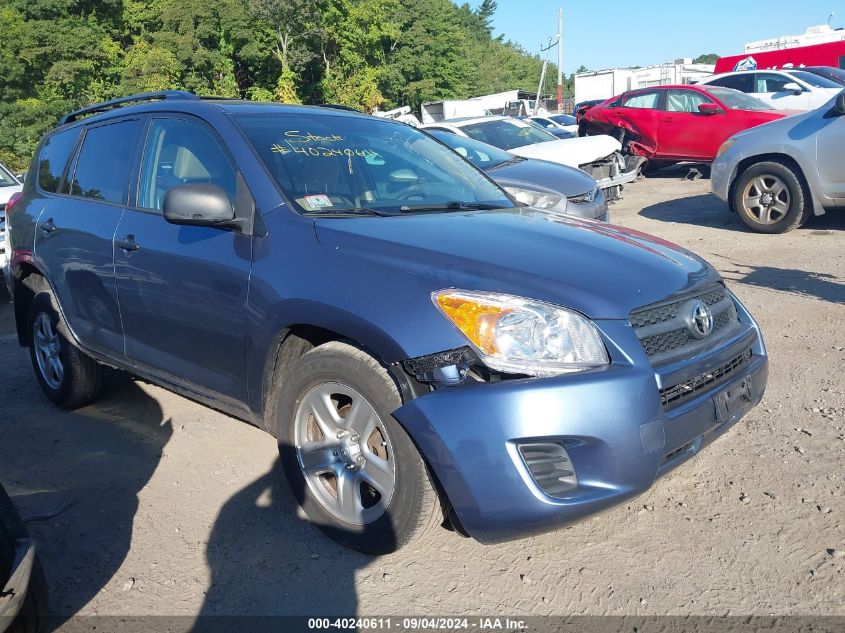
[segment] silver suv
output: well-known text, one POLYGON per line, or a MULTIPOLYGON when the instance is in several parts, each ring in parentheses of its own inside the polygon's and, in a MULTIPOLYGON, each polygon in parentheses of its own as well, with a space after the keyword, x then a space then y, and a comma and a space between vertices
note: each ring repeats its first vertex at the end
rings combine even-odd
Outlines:
POLYGON ((813 214, 820 215, 829 209, 845 207, 845 160, 841 151, 845 143, 845 90, 834 99, 819 109, 801 115, 789 117, 750 129, 733 136, 721 146, 712 165, 711 184, 713 193, 726 202, 745 224, 755 231, 766 233, 782 233, 803 225, 813 214))

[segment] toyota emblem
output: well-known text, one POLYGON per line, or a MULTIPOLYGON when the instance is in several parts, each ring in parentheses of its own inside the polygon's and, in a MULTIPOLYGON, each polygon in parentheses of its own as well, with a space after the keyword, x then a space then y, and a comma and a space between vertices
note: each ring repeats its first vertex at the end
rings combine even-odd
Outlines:
POLYGON ((694 337, 701 339, 709 335, 713 330, 713 316, 709 307, 703 301, 698 300, 691 302, 688 322, 689 328, 694 337))

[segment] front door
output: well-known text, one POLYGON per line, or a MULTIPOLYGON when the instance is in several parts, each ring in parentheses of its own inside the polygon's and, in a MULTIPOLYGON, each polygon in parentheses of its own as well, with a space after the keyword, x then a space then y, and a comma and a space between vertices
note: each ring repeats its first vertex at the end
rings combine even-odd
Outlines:
POLYGON ((153 117, 145 141, 136 195, 119 224, 115 236, 115 274, 125 336, 126 354, 130 364, 188 387, 194 386, 243 403, 246 392, 245 363, 247 294, 251 262, 252 237, 230 229, 169 224, 162 215, 164 196, 170 188, 184 184, 209 183, 225 189, 233 203, 245 197, 239 187, 244 187, 220 141, 205 123, 190 117, 153 117))
POLYGON ((845 115, 837 116, 832 109, 821 109, 815 113, 813 121, 819 128, 817 140, 817 157, 816 164, 822 189, 826 196, 838 199, 840 205, 845 203, 845 163, 843 159, 843 147, 845 147, 845 115))
POLYGON ((726 112, 705 114, 699 111, 698 106, 702 104, 717 105, 705 95, 694 90, 684 89, 672 89, 667 91, 664 109, 660 117, 660 151, 661 155, 677 158, 709 161, 713 159, 720 144, 727 137, 723 131, 729 116, 726 112))
POLYGON ((56 153, 56 163, 61 162, 62 149, 57 146, 68 141, 63 135, 76 139, 80 130, 72 129, 51 137, 39 158, 38 187, 46 191, 52 190, 38 219, 34 250, 36 259, 45 267, 68 325, 83 346, 111 357, 123 358, 123 336, 113 273, 113 237, 127 200, 131 169, 144 120, 136 118, 101 124, 85 129, 80 149, 68 172, 67 181, 62 187, 59 182, 62 172, 52 173, 58 165, 51 165, 52 154, 56 153), (50 144, 55 144, 54 152, 50 152, 50 144))
POLYGON ((751 95, 761 99, 777 109, 798 110, 806 110, 810 109, 811 93, 805 90, 797 94, 793 91, 784 89, 786 85, 790 83, 798 84, 797 80, 787 75, 782 75, 774 73, 756 72, 754 80, 754 91, 751 95))

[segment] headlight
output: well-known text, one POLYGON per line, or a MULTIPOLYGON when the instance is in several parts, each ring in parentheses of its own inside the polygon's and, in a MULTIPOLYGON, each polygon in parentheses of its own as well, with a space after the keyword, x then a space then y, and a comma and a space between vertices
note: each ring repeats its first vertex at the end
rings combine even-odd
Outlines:
POLYGON ((720 157, 724 153, 734 145, 735 141, 729 139, 722 144, 719 148, 716 154, 716 158, 720 157))
POLYGON ((599 195, 599 190, 597 186, 596 188, 586 193, 579 195, 570 197, 567 199, 569 203, 577 204, 592 203, 599 195))
POLYGON ((529 190, 512 187, 505 187, 505 190, 519 202, 527 206, 543 210, 549 209, 558 205, 563 199, 563 197, 555 194, 529 190))
POLYGON ((433 293, 432 298, 436 306, 468 339, 486 366, 499 371, 537 376, 548 376, 606 366, 609 359, 600 335, 590 320, 575 312, 549 304, 513 296, 482 292, 449 289, 433 293))

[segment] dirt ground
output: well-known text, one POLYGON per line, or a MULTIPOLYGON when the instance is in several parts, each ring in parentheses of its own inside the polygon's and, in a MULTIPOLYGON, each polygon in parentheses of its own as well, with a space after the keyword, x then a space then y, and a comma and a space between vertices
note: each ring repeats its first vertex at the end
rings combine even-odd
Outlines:
POLYGON ((613 221, 675 241, 710 260, 762 324, 771 358, 771 376, 765 401, 732 431, 692 461, 656 483, 646 495, 567 529, 499 546, 484 546, 443 529, 421 546, 377 559, 353 553, 333 544, 301 517, 276 473, 276 441, 255 428, 153 386, 129 379, 114 379, 99 403, 70 413, 50 406, 37 387, 26 351, 16 345, 10 305, 0 304, 0 397, 1 401, 0 478, 30 521, 49 580, 53 609, 60 614, 293 614, 432 615, 455 614, 708 614, 845 614, 845 214, 825 216, 788 235, 768 236, 749 233, 709 191, 708 181, 687 182, 674 172, 632 185, 612 208, 613 221))

